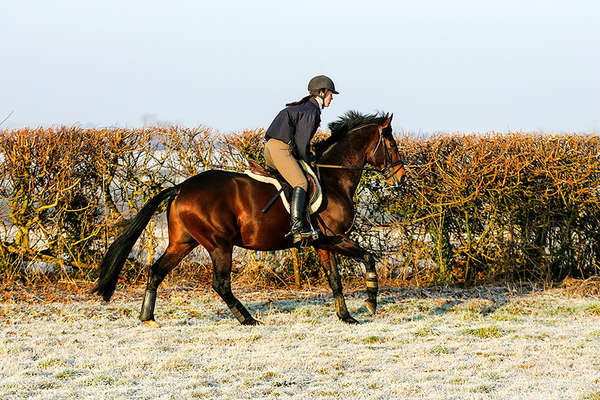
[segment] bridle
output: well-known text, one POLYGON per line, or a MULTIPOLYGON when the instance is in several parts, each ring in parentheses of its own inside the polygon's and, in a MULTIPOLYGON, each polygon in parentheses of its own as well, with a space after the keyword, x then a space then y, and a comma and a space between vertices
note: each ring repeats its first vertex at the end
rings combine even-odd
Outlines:
POLYGON ((384 157, 384 164, 383 168, 359 167, 355 167, 339 165, 327 164, 323 164, 317 163, 316 166, 322 168, 341 169, 374 172, 382 174, 385 179, 391 178, 396 171, 391 171, 396 167, 404 164, 400 161, 392 162, 391 157, 386 145, 383 143, 384 139, 383 134, 383 130, 381 126, 378 126, 379 134, 379 138, 377 143, 372 152, 372 159, 375 159, 376 152, 378 151, 380 145, 384 144, 383 145, 384 157))

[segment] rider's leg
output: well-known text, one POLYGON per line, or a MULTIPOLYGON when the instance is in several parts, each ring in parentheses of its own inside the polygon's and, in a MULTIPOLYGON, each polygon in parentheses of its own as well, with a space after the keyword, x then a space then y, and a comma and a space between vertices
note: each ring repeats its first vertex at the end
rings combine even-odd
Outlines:
POLYGON ((302 240, 303 238, 310 237, 312 231, 305 217, 306 201, 306 192, 308 187, 308 183, 304 174, 298 163, 292 154, 290 146, 276 139, 269 139, 265 146, 265 159, 267 164, 277 169, 286 180, 293 188, 292 197, 290 207, 290 230, 289 235, 292 235, 294 243, 302 240))
POLYGON ((308 224, 305 217, 306 203, 306 191, 301 187, 297 186, 293 189, 290 207, 290 230, 288 235, 292 237, 294 243, 301 242, 304 238, 308 238, 312 236, 312 230, 308 224))
POLYGON ((267 165, 278 170, 286 181, 293 187, 301 187, 306 191, 308 187, 308 183, 304 174, 297 161, 292 154, 290 145, 276 139, 271 138, 266 142, 264 154, 267 165))

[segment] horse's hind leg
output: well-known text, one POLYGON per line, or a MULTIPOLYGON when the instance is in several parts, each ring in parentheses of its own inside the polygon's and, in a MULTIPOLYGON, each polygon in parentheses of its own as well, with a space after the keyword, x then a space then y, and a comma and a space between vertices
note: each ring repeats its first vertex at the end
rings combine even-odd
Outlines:
POLYGON ((156 299, 156 292, 158 287, 167 275, 193 248, 197 246, 197 242, 186 242, 184 243, 170 243, 164 254, 151 266, 144 298, 142 305, 140 316, 140 320, 150 326, 159 326, 154 320, 154 310, 156 299))
POLYGON ((365 264, 366 274, 366 285, 367 299, 365 302, 366 307, 371 314, 374 315, 377 307, 378 283, 378 279, 375 266, 376 266, 376 260, 373 254, 362 248, 354 241, 346 237, 340 237, 340 241, 333 245, 327 246, 328 251, 361 260, 365 264))
POLYGON ((232 247, 221 248, 217 247, 209 252, 213 263, 213 281, 212 286, 227 305, 233 314, 242 325, 257 325, 258 321, 254 319, 242 304, 233 294, 231 290, 232 247))
POLYGON ((326 274, 328 281, 333 293, 334 301, 338 318, 347 323, 358 323, 358 321, 351 316, 348 311, 343 294, 341 278, 337 267, 337 263, 334 254, 328 251, 320 249, 317 249, 317 253, 322 266, 326 274))

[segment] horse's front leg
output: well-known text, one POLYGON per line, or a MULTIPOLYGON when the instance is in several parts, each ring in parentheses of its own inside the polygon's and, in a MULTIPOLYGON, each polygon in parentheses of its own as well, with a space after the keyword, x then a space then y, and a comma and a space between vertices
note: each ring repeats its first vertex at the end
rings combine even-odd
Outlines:
POLYGON ((375 266, 376 262, 375 256, 368 251, 362 248, 353 240, 345 236, 336 237, 335 244, 330 244, 326 249, 332 252, 353 258, 359 259, 365 263, 366 275, 365 274, 366 282, 367 300, 365 301, 365 305, 369 312, 373 315, 375 314, 377 306, 378 284, 378 279, 375 266))
POLYGON ((334 254, 322 249, 316 249, 319 259, 324 270, 333 293, 337 316, 343 321, 347 323, 358 323, 358 321, 351 316, 348 311, 343 294, 342 285, 340 276, 334 254))

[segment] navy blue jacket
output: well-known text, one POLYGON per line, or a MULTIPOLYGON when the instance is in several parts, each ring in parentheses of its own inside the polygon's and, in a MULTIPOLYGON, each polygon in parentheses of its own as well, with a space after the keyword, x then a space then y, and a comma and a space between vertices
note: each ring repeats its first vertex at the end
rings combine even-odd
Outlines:
POLYGON ((320 122, 320 110, 318 102, 313 97, 302 104, 289 106, 279 112, 267 130, 265 135, 265 139, 274 138, 290 145, 295 156, 308 162, 312 161, 312 154, 309 150, 309 145, 312 138, 316 132, 320 122))

